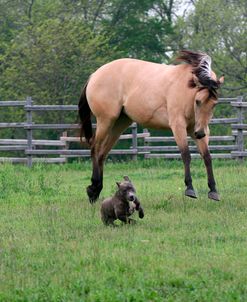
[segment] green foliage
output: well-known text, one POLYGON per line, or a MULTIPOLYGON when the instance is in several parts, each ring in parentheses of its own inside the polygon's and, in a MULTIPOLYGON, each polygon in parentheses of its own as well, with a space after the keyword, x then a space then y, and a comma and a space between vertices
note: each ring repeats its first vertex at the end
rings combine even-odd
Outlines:
POLYGON ((121 50, 125 56, 129 56, 137 58, 159 62, 163 62, 165 57, 167 59, 166 53, 169 49, 169 45, 165 44, 167 36, 172 36, 172 21, 168 15, 173 13, 174 6, 168 7, 168 3, 172 1, 155 1, 151 0, 139 1, 123 1, 115 0, 109 12, 112 17, 103 21, 104 28, 107 32, 111 31, 111 28, 114 28, 110 41, 111 45, 116 45, 117 49, 121 50))
POLYGON ((101 65, 118 57, 130 56, 157 61, 162 61, 166 50, 164 43, 165 36, 172 34, 172 22, 170 17, 173 7, 168 0, 167 5, 160 1, 145 0, 141 2, 135 1, 124 1, 114 0, 110 2, 100 1, 66 1, 36 0, 22 2, 14 0, 10 7, 6 0, 0 0, 0 5, 2 9, 3 25, 0 30, 1 41, 0 46, 0 98, 4 100, 11 99, 24 98, 29 95, 43 103, 48 102, 52 103, 57 102, 64 104, 67 100, 71 103, 76 103, 82 85, 91 73, 101 65), (163 5, 163 15, 161 3, 163 5))
POLYGON ((183 16, 181 7, 187 8, 186 1, 160 0, 130 1, 113 0, 109 1, 57 0, 8 1, 0 0, 0 15, 1 19, 0 36, 0 98, 4 99, 25 97, 31 95, 43 101, 54 100, 62 103, 68 100, 75 102, 75 91, 79 91, 82 84, 89 75, 99 66, 115 58, 129 56, 159 62, 167 62, 174 51, 183 48, 207 51, 213 58, 214 68, 218 74, 224 73, 226 76, 225 93, 234 95, 246 92, 246 45, 245 41, 246 29, 245 13, 246 8, 244 0, 238 1, 224 0, 211 1, 199 0, 189 6, 189 12, 184 11, 183 16))
POLYGON ((243 94, 247 92, 247 76, 246 71, 247 65, 246 51, 247 53, 246 42, 247 25, 245 13, 246 11, 246 0, 237 1, 225 0, 200 0, 196 2, 195 9, 185 19, 179 18, 177 22, 178 44, 180 48, 187 48, 205 51, 211 55, 213 59, 213 69, 217 72, 218 76, 225 73, 225 83, 223 87, 224 94, 230 96, 234 96, 243 94))
POLYGON ((192 161, 192 175, 199 194, 199 200, 192 200, 184 197, 183 169, 181 161, 171 161, 153 160, 114 164, 107 164, 101 200, 114 192, 116 181, 122 178, 121 170, 130 177, 134 184, 146 214, 143 220, 138 220, 136 225, 113 228, 104 226, 100 220, 100 201, 90 206, 84 190, 90 181, 91 165, 88 163, 59 166, 35 165, 31 170, 24 166, 0 165, 0 226, 0 301, 89 301, 93 302, 138 301, 205 301, 220 302, 243 301, 247 300, 246 255, 246 229, 247 225, 246 196, 246 163, 239 164, 232 161, 214 161, 216 179, 221 195, 222 201, 217 203, 207 199, 207 185, 203 163, 199 161, 192 161))
MULTIPOLYGON (((225 96, 234 96, 246 93, 246 17, 246 1, 220 0, 203 0, 193 1, 179 0, 145 0, 141 1, 125 0, 113 0, 109 1, 101 0, 31 0, 27 1, 11 0, 0 0, 0 100, 21 99, 32 96, 36 103, 49 104, 77 104, 82 86, 90 74, 103 64, 119 57, 131 57, 163 63, 168 63, 179 49, 186 48, 208 52, 213 57, 213 68, 218 75, 225 74, 225 82, 222 91, 225 96)), ((0 121, 22 121, 24 116, 20 109, 6 109, 0 112, 0 121)), ((58 118, 55 113, 45 114, 39 113, 35 121, 42 123, 57 119, 61 122, 67 122, 67 116, 62 115, 58 118)), ((16 137, 20 134, 19 130, 1 130, 1 136, 10 137, 16 137)), ((54 132, 48 132, 48 138, 54 137, 54 132)))
POLYGON ((79 87, 85 82, 89 74, 105 62, 105 56, 111 56, 111 51, 107 45, 107 39, 101 35, 96 35, 85 25, 79 21, 75 20, 68 20, 50 19, 37 24, 29 26, 18 35, 12 44, 3 65, 4 70, 2 74, 2 82, 1 91, 7 93, 8 98, 24 97, 31 94, 33 98, 39 100, 43 103, 50 102, 54 103, 58 102, 62 104, 69 100, 69 103, 76 103, 75 91, 79 97, 80 90, 79 87))

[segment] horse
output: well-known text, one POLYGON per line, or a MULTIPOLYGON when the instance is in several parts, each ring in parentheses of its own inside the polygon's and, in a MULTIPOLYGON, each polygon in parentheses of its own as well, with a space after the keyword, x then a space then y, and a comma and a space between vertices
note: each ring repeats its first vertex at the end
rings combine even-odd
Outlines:
POLYGON ((219 86, 224 82, 224 76, 218 78, 211 68, 211 58, 207 53, 182 50, 176 59, 180 64, 171 65, 161 64, 129 58, 118 59, 102 66, 91 75, 83 88, 78 106, 81 128, 80 137, 84 136, 91 149, 92 167, 91 185, 87 186, 87 193, 91 204, 97 200, 103 187, 103 170, 104 162, 109 152, 118 139, 120 135, 133 121, 145 127, 157 129, 171 129, 180 151, 184 166, 185 195, 192 198, 198 198, 193 187, 190 169, 191 157, 188 145, 187 134, 193 138, 202 157, 206 168, 209 189, 208 198, 216 201, 220 200, 214 177, 211 157, 208 146, 209 140, 209 131, 208 124, 213 113, 213 109, 217 103, 219 86), (95 116, 97 125, 95 133, 93 133, 91 115, 95 116))

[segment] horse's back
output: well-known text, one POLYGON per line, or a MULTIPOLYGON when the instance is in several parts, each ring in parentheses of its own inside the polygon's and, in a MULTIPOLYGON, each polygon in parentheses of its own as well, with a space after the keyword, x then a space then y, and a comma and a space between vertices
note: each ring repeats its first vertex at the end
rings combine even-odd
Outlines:
MULTIPOLYGON (((145 126, 161 128, 167 128, 169 124, 167 110, 167 100, 171 94, 171 87, 177 85, 177 77, 182 75, 179 69, 184 68, 176 66, 161 64, 145 61, 125 58, 113 61, 100 67, 96 72, 91 75, 90 80, 88 84, 87 91, 88 102, 93 113, 96 117, 101 117, 117 118, 122 110, 133 120, 145 126)), ((179 90, 175 88, 172 92, 174 98, 176 97, 173 93, 179 90)))
POLYGON ((159 77, 167 65, 165 65, 139 60, 125 58, 127 59, 119 59, 106 64, 101 67, 92 74, 87 88, 87 98, 92 111, 96 116, 100 114, 110 114, 115 111, 117 116, 123 105, 136 90, 141 90, 140 99, 142 94, 148 91, 148 87, 152 90, 151 86, 157 87, 157 75, 159 77))
POLYGON ((99 85, 99 82, 113 83, 116 84, 116 82, 123 85, 127 85, 131 84, 135 85, 140 79, 142 82, 146 80, 149 81, 156 75, 161 74, 165 69, 170 67, 169 65, 161 64, 140 60, 128 58, 122 58, 124 59, 119 59, 106 64, 102 66, 97 70, 92 75, 90 79, 90 85, 94 86, 99 85))
POLYGON ((161 71, 166 65, 164 65, 135 59, 126 58, 113 61, 102 66, 91 75, 90 80, 88 86, 88 96, 90 99, 91 95, 90 89, 94 91, 95 94, 95 90, 101 90, 102 94, 102 87, 107 87, 107 91, 111 91, 111 93, 120 92, 120 89, 130 89, 131 86, 140 85, 144 84, 144 80, 149 81, 153 76, 161 71))

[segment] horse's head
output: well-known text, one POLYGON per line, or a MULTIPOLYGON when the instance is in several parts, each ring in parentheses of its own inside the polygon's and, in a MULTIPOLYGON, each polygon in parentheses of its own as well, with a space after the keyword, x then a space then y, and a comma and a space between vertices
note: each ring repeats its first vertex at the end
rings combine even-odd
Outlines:
POLYGON ((192 66, 192 77, 188 84, 190 88, 195 88, 196 92, 194 101, 195 123, 194 134, 197 139, 203 138, 208 132, 208 124, 213 113, 213 109, 217 103, 218 95, 218 90, 220 86, 224 81, 224 75, 218 79, 215 74, 211 69, 211 58, 206 53, 189 51, 184 50, 180 52, 180 56, 176 59, 185 62, 192 66))
POLYGON ((194 134, 196 139, 200 139, 204 137, 208 132, 208 124, 213 114, 213 110, 217 103, 218 95, 217 90, 224 81, 224 77, 222 76, 218 80, 212 71, 211 77, 208 81, 209 85, 202 85, 195 74, 193 74, 193 80, 198 90, 195 96, 194 102, 195 122, 194 134))

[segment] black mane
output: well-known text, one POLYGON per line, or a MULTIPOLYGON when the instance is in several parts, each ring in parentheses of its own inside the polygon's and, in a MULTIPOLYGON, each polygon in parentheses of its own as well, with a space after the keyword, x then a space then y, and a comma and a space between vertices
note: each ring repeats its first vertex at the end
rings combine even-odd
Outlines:
MULTIPOLYGON (((178 61, 185 62, 192 66, 192 73, 197 77, 199 82, 201 85, 201 89, 205 88, 209 89, 210 97, 217 98, 218 95, 217 90, 219 87, 219 83, 218 83, 214 80, 211 77, 211 58, 205 53, 201 52, 197 52, 185 50, 181 50, 183 51, 180 51, 179 56, 175 59, 178 61)), ((189 87, 193 88, 197 86, 193 80, 189 80, 189 87)))

